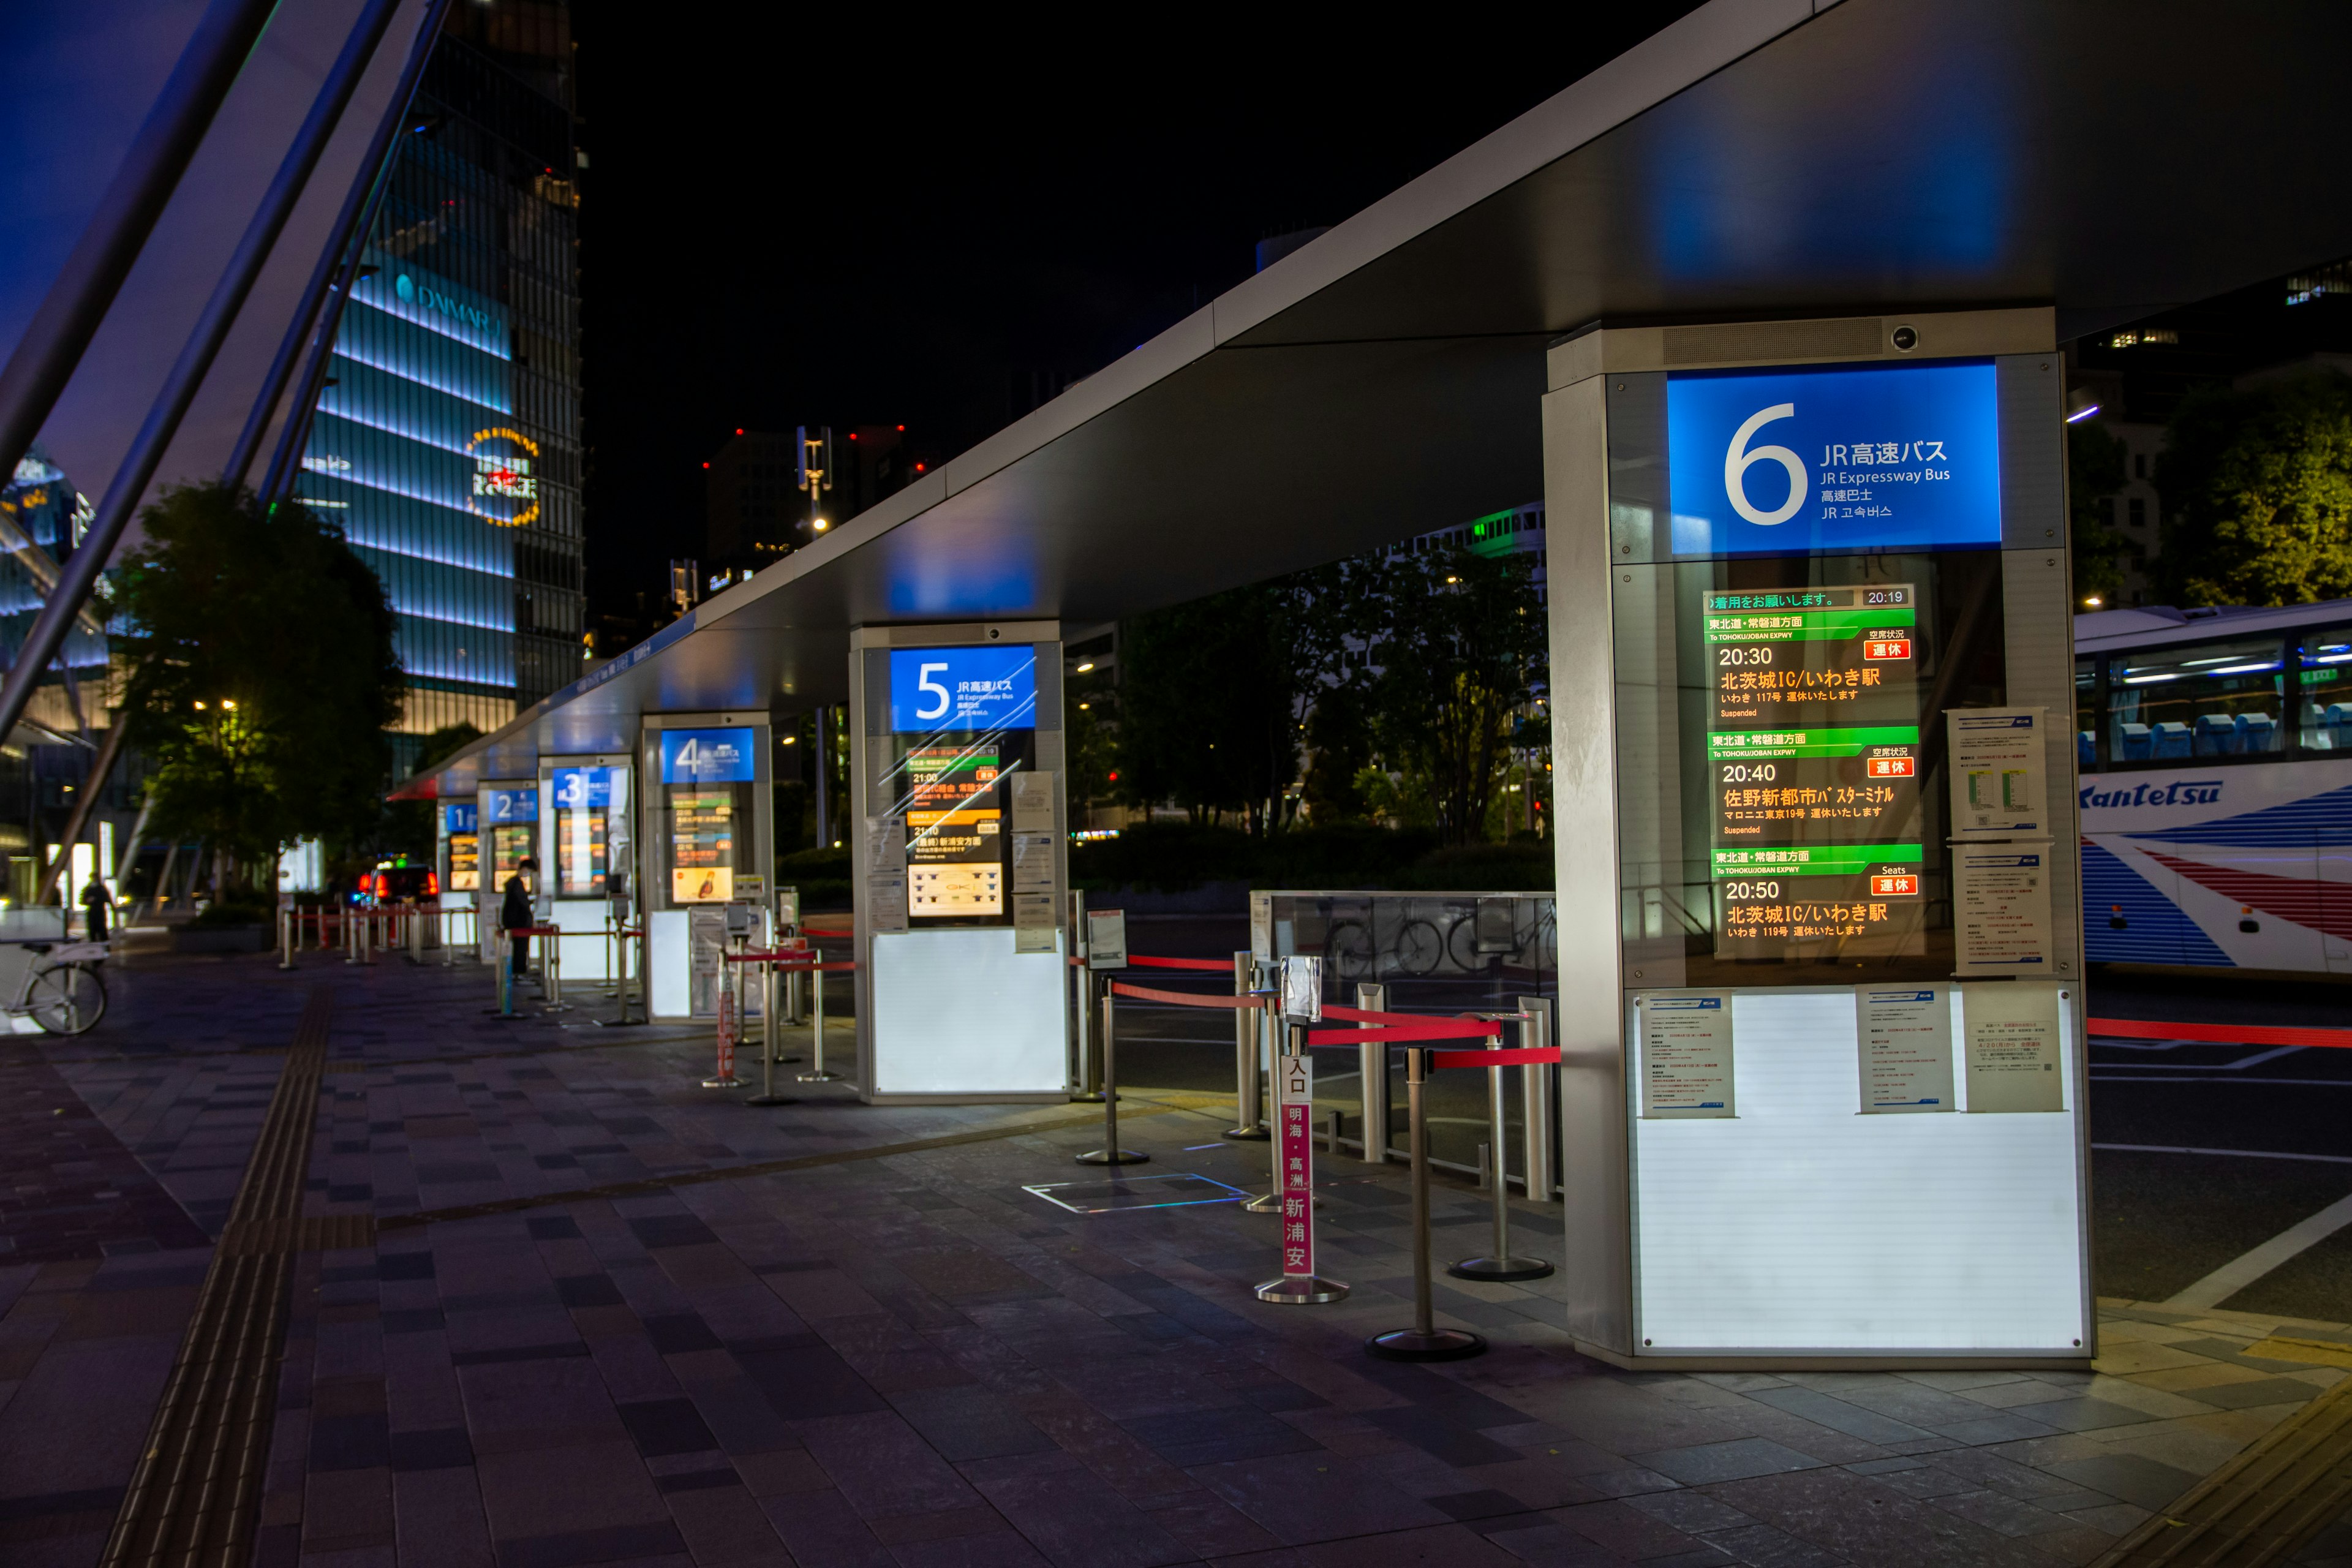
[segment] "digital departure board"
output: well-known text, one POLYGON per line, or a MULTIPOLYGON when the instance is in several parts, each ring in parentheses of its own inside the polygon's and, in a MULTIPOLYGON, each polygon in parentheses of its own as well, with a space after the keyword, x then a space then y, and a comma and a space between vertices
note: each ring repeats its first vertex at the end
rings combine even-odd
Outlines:
POLYGON ((1005 837, 999 780, 1003 763, 998 746, 939 744, 915 747, 906 754, 907 801, 906 818, 908 916, 919 919, 1002 916, 1005 911, 1005 837))
POLYGON ((1706 595, 1705 634, 1714 693, 1714 717, 1718 723, 1853 724, 1879 718, 1916 724, 1916 593, 1912 584, 1904 584, 1767 592, 1711 592, 1706 595))
POLYGON ((1705 593, 1704 637, 1711 689, 1706 750, 1719 957, 1753 958, 1832 952, 1891 952, 1916 940, 1923 922, 1922 736, 1918 721, 1919 638, 1915 586, 1908 583, 1705 593))

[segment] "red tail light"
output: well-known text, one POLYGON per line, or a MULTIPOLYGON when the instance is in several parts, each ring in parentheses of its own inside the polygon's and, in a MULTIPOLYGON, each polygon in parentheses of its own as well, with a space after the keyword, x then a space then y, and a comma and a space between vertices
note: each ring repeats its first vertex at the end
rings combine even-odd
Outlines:
POLYGON ((428 898, 438 898, 439 892, 437 872, 428 871, 426 879, 425 894, 428 898))

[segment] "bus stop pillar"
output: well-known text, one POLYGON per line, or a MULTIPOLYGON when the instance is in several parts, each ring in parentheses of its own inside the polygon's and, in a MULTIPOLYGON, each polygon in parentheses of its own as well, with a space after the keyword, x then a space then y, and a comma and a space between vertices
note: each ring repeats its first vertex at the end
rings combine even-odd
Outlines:
POLYGON ((1544 406, 1560 995, 1590 1000, 1558 1016, 1567 1326, 1584 1350, 1628 1366, 2085 1365, 2096 1351, 2087 1252, 2085 1078, 2062 363, 2046 308, 1585 331, 1550 349, 1544 406))

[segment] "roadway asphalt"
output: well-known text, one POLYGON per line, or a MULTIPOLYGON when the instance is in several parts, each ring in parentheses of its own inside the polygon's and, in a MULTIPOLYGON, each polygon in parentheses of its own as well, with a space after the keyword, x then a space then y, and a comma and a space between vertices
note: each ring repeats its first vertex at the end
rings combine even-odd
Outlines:
MULTIPOLYGON (((2100 1039, 2095 1034, 2090 1053, 2094 1278, 2099 1295, 2150 1301, 2169 1300, 2283 1232, 2352 1194, 2352 1049, 2100 1039)), ((2096 972, 2089 984, 2092 1017, 2352 1028, 2352 987, 2210 976, 2188 978, 2096 972)), ((1129 1002, 1119 1011, 1119 1076, 1134 1086, 1230 1092, 1234 1065, 1230 1016, 1129 1002)), ((2337 1321, 2352 1316, 2352 1224, 2208 1305, 2337 1321)), ((1442 1076, 1433 1095, 1432 1140, 1436 1157, 1469 1165, 1487 1132, 1484 1081, 1478 1074, 1442 1076)), ((1227 957, 1248 940, 1240 919, 1135 919, 1130 925, 1130 950, 1162 956, 1227 957)), ((1405 1011, 1453 1012, 1498 1006, 1530 985, 1507 979, 1485 985, 1428 982, 1391 1000, 1405 1011)), ((1318 1100, 1347 1107, 1358 1095, 1349 1058, 1318 1052, 1318 1100)), ((1396 1146, 1402 1147, 1402 1083, 1391 1089, 1396 1146)), ((1358 1136, 1360 1119, 1345 1113, 1345 1134, 1358 1136)), ((1166 976, 1171 989, 1202 984, 1166 976)))

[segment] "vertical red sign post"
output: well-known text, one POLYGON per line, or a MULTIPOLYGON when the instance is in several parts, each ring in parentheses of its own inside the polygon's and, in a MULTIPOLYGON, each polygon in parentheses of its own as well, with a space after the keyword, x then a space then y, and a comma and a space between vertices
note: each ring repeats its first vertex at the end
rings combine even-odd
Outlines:
MULTIPOLYGON (((1311 1062, 1306 1052, 1303 1025, 1285 1019, 1281 1048, 1273 1060, 1276 1102, 1282 1275, 1255 1288, 1259 1300, 1276 1304, 1320 1304, 1345 1299, 1350 1287, 1321 1277, 1316 1272, 1314 1230, 1312 1079, 1311 1062)), ((1314 966, 1295 978, 1286 974, 1284 1012, 1297 1016, 1319 1017, 1319 962, 1293 958, 1285 963, 1314 966)))
MULTIPOLYGON (((734 1005, 734 988, 730 977, 722 974, 717 999, 717 1070, 713 1078, 704 1080, 703 1088, 734 1088, 740 1084, 734 1072, 736 1018, 734 1005)), ((723 956, 720 963, 725 967, 723 956)))

